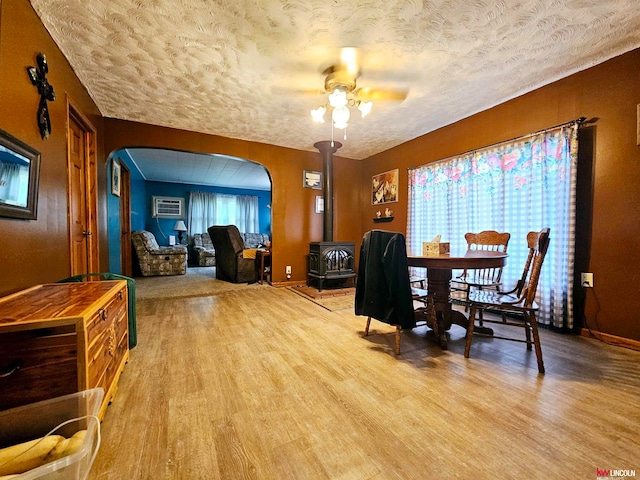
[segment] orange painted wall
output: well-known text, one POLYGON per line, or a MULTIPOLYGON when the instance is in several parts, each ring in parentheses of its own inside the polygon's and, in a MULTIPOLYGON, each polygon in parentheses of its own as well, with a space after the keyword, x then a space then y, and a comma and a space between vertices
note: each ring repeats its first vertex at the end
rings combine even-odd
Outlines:
MULTIPOLYGON (((0 128, 41 152, 40 185, 36 221, 0 218, 0 295, 19 290, 36 284, 58 280, 70 275, 67 208, 67 97, 73 101, 98 130, 98 143, 102 138, 101 130, 102 119, 97 108, 32 9, 27 0, 0 1, 0 128), (35 65, 38 52, 46 53, 49 66, 48 80, 55 90, 56 100, 48 103, 53 131, 48 139, 41 139, 36 119, 39 97, 36 86, 32 85, 27 75, 26 67, 35 65)), ((105 176, 99 178, 100 194, 104 197, 105 176)))
MULTIPOLYGON (((201 153, 213 153, 231 155, 257 162, 268 170, 272 181, 272 279, 275 284, 286 282, 285 265, 292 265, 292 277, 290 282, 304 283, 306 278, 309 243, 322 240, 323 216, 315 213, 315 197, 322 194, 321 190, 303 188, 303 170, 323 171, 322 158, 318 151, 308 152, 240 140, 112 119, 105 119, 105 152, 111 152, 126 147, 161 147, 201 153)), ((361 177, 361 162, 334 156, 334 209, 334 240, 357 242, 360 238, 358 188, 353 188, 352 179, 361 177)))
MULTIPOLYGON (((576 321, 581 325, 581 305, 586 302, 586 317, 591 329, 640 341, 640 296, 637 292, 640 279, 640 251, 638 244, 640 229, 640 149, 637 143, 637 106, 640 102, 640 50, 635 50, 423 136, 363 161, 363 197, 367 195, 372 175, 396 168, 400 169, 399 203, 391 204, 397 218, 385 227, 406 233, 407 211, 407 169, 559 124, 581 117, 591 120, 582 130, 580 147, 577 215, 578 219, 576 272, 593 271, 595 288, 591 290, 575 289, 576 321)), ((374 228, 373 217, 378 207, 364 200, 361 221, 362 232, 374 228)))

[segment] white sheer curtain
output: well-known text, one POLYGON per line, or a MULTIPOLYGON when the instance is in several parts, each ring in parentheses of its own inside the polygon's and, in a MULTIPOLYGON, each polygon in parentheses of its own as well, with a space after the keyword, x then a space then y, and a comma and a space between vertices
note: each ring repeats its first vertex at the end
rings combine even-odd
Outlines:
POLYGON ((190 234, 205 233, 210 225, 236 225, 241 233, 260 233, 259 218, 258 196, 233 195, 208 192, 190 192, 188 227, 190 234))
POLYGON ((240 232, 255 233, 260 233, 259 220, 258 196, 244 196, 240 195, 236 197, 236 224, 240 232))
POLYGON ((572 303, 575 224, 575 194, 577 159, 577 133, 579 124, 573 123, 567 125, 409 170, 409 193, 407 239, 409 254, 420 255, 422 242, 439 235, 451 243, 452 253, 463 253, 466 248, 464 233, 491 229, 512 233, 508 249, 509 257, 502 278, 506 286, 514 283, 520 276, 527 253, 526 236, 527 232, 549 227, 551 242, 542 270, 538 290, 538 300, 541 307, 539 318, 540 323, 567 328, 573 328, 573 307, 572 303))
POLYGON ((216 203, 214 195, 206 192, 190 192, 188 222, 188 229, 191 235, 206 232, 208 227, 215 224, 216 212, 216 203))

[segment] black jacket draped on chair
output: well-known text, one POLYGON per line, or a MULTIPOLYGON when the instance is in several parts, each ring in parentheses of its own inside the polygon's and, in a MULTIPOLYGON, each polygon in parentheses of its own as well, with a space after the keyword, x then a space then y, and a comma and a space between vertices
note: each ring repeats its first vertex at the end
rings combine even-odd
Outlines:
POLYGON ((356 284, 355 305, 355 315, 369 316, 385 323, 399 326, 403 329, 410 329, 415 328, 416 324, 409 280, 405 238, 402 233, 379 230, 373 230, 366 233, 363 238, 360 252, 358 276, 356 284))

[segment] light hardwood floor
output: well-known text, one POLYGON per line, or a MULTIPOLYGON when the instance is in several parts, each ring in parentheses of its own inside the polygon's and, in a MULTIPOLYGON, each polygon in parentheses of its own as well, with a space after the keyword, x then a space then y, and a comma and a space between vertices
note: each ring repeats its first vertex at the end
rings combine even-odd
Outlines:
POLYGON ((425 328, 403 333, 401 356, 393 355, 394 335, 392 328, 373 320, 371 336, 362 338, 366 317, 356 317, 351 309, 331 312, 285 288, 258 286, 209 297, 138 301, 138 343, 121 378, 119 390, 102 423, 102 443, 89 479, 335 479, 346 480, 369 479, 596 479, 596 469, 634 469, 640 477, 640 352, 605 345, 595 340, 541 331, 546 376, 538 375, 534 352, 527 352, 523 344, 487 339, 474 340, 470 359, 463 358, 464 330, 454 325, 449 334, 449 351, 441 351, 425 328))

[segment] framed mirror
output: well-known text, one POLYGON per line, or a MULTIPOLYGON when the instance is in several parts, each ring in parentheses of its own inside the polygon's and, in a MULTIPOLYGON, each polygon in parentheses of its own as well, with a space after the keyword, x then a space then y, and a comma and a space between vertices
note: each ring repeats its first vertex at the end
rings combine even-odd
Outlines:
POLYGON ((39 152, 23 142, 4 131, 0 129, 0 216, 14 218, 35 220, 37 215, 37 206, 40 164, 41 156, 39 152))

